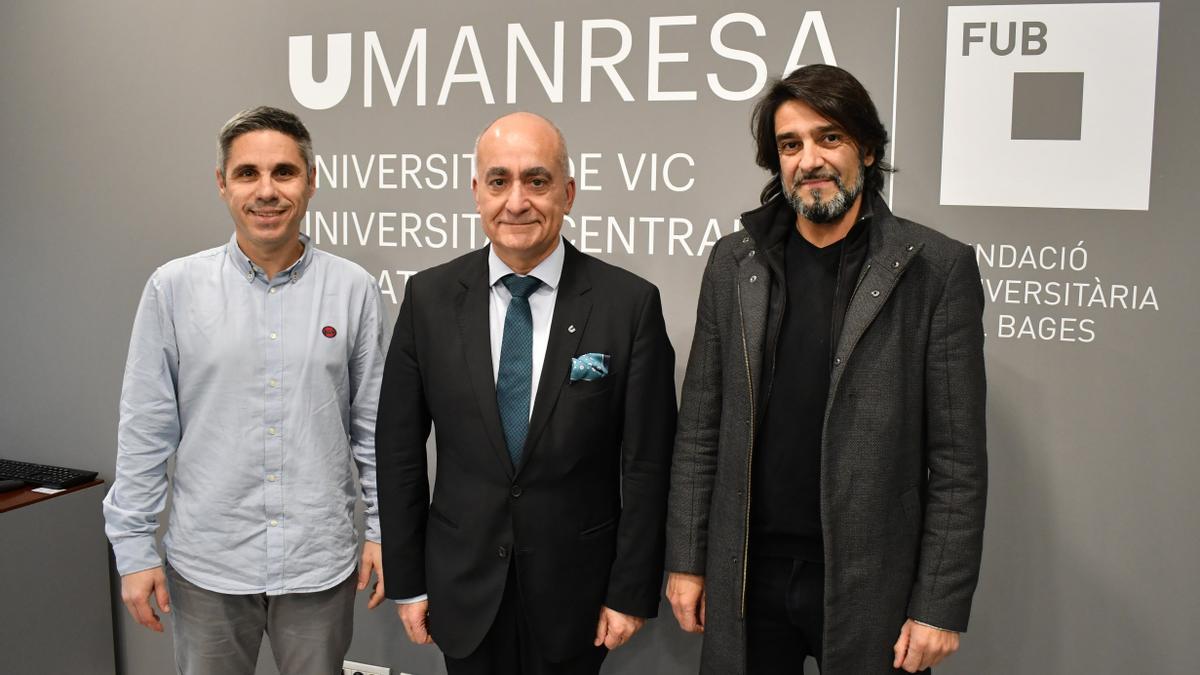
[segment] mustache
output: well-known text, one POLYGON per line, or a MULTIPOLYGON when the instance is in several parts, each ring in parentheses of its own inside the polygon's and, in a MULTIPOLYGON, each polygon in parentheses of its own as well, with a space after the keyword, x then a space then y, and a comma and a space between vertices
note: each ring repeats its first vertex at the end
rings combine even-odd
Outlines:
POLYGON ((828 180, 832 181, 841 188, 840 176, 835 172, 827 170, 818 170, 805 173, 798 173, 793 181, 793 188, 799 188, 802 182, 810 180, 828 180))

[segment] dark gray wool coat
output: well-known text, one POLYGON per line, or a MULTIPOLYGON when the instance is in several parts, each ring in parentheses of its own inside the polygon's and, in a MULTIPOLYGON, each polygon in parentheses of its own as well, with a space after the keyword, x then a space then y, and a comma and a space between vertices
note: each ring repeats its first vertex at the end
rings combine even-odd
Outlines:
MULTIPOLYGON (((860 277, 849 302, 832 364, 821 451, 821 517, 825 556, 825 589, 823 675, 866 675, 892 673, 892 647, 906 618, 957 631, 965 631, 980 564, 986 493, 985 390, 982 319, 983 295, 973 249, 929 229, 892 215, 879 195, 868 195, 862 206, 869 239, 860 277)), ((745 230, 722 238, 713 249, 701 285, 695 334, 684 382, 674 455, 668 519, 667 570, 705 575, 706 617, 701 673, 738 675, 746 672, 745 585, 751 543, 747 531, 752 490, 751 457, 771 376, 769 365, 784 306, 783 251, 796 214, 778 198, 741 217, 745 230)))

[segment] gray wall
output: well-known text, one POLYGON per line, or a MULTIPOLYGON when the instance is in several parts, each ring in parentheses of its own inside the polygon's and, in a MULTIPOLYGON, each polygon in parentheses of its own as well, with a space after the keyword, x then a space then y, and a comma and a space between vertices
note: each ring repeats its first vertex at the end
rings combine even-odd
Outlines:
MULTIPOLYGON (((6 167, 0 186, 0 341, 0 423, 9 457, 112 471, 120 378, 138 292, 158 263, 225 241, 231 226, 213 188, 213 134, 234 110, 261 102, 297 110, 311 127, 321 160, 392 155, 385 181, 401 182, 403 156, 464 155, 483 124, 510 109, 532 109, 555 118, 567 136, 573 160, 596 170, 579 194, 567 236, 659 284, 682 374, 710 218, 722 234, 753 204, 764 177, 753 165, 748 126, 751 101, 724 100, 708 84, 709 72, 727 89, 754 92, 755 67, 714 51, 709 32, 724 16, 742 11, 762 22, 764 37, 737 21, 722 32, 724 45, 759 55, 771 77, 783 72, 806 19, 827 30, 829 50, 809 31, 798 62, 834 59, 863 80, 894 133, 897 174, 891 193, 895 211, 980 246, 987 307, 992 485, 983 574, 970 633, 944 673, 1186 672, 1200 610, 1194 571, 1200 552, 1197 437, 1196 274, 1190 259, 1200 244, 1188 207, 1197 101, 1196 3, 1171 0, 1130 9, 1099 5, 948 10, 946 1, 872 2, 645 3, 609 8, 589 3, 533 2, 525 5, 278 2, 143 3, 25 2, 0 8, 0 146, 6 167), (324 110, 307 109, 289 83, 289 36, 312 36, 314 66, 299 62, 302 76, 326 77, 326 35, 350 34, 350 81, 344 98, 324 110), (630 29, 630 54, 616 67, 634 100, 627 102, 597 68, 589 102, 581 94, 583 21, 617 19, 630 29), (376 35, 394 80, 417 28, 427 28, 426 103, 418 106, 413 71, 393 106, 384 77, 372 66, 373 106, 364 106, 363 53, 370 31, 376 35), (519 49, 515 105, 507 103, 506 24, 519 22, 550 71, 555 21, 563 22, 563 100, 552 103, 519 49), (473 26, 495 103, 488 103, 476 83, 453 83, 445 106, 437 101, 462 26, 473 26), (659 90, 696 90, 695 101, 650 100, 650 17, 696 16, 695 24, 663 27, 660 52, 687 52, 687 62, 663 62, 659 90), (681 191, 647 181, 625 188, 621 157, 632 174, 642 152, 676 158, 670 176, 681 191), (607 249, 607 217, 637 220, 632 253, 607 249), (988 29, 996 21, 1003 53, 1014 20, 1019 44, 1007 55, 992 54, 988 29), (671 218, 687 220, 695 230, 671 245, 671 218), (1073 288, 1070 302, 1054 301, 1047 288, 1073 288), (1069 73, 1054 81, 1029 73, 1069 73), (1021 261, 1027 246, 1040 259, 1021 261)), ((469 251, 469 158, 459 158, 460 186, 437 189, 438 173, 417 172, 425 187, 400 189, 333 185, 324 175, 309 216, 355 213, 367 241, 321 238, 321 247, 360 262, 399 297, 404 275, 469 251), (461 222, 458 245, 435 228, 457 214, 461 222)), ((409 647, 387 609, 359 615, 351 658, 418 675, 442 673, 436 650, 409 647)), ((693 672, 700 643, 677 631, 668 615, 608 660, 609 673, 693 672)), ((126 674, 170 671, 170 641, 121 619, 117 651, 126 674)), ((617 31, 597 28, 594 54, 616 53, 617 31)), ((470 50, 463 49, 457 72, 473 72, 470 50)), ((48 561, 69 575, 70 561, 48 561)))

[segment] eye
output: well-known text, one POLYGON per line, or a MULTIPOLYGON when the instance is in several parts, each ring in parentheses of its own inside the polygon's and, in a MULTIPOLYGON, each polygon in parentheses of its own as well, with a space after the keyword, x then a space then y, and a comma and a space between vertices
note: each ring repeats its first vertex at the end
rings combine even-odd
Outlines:
POLYGON ((537 188, 542 188, 548 185, 548 181, 543 178, 535 178, 530 180, 530 186, 537 188))
POLYGON ((785 154, 790 154, 798 151, 800 147, 800 143, 797 141, 783 141, 779 143, 779 152, 785 154))
POLYGON ((840 133, 832 132, 825 134, 822 138, 823 142, 827 144, 832 145, 838 144, 842 142, 842 136, 840 133))
POLYGON ((506 182, 504 178, 493 178, 488 181, 488 185, 493 188, 500 188, 504 186, 506 182))

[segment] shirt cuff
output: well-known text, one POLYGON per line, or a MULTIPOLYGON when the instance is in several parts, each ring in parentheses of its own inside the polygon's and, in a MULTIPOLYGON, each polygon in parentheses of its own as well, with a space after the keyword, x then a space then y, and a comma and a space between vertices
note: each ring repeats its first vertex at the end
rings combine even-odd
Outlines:
POLYGON ((957 633, 959 632, 953 630, 944 628, 927 623, 914 619, 913 620, 914 623, 943 632, 957 633))
POLYGON ((112 544, 117 569, 121 576, 158 567, 163 565, 162 559, 156 549, 154 535, 125 538, 112 544))
POLYGON ((424 601, 428 599, 428 594, 421 594, 421 595, 408 598, 394 600, 395 604, 402 605, 413 604, 424 601))
POLYGON ((378 543, 382 541, 380 523, 378 515, 367 515, 364 522, 365 530, 365 539, 378 543))

